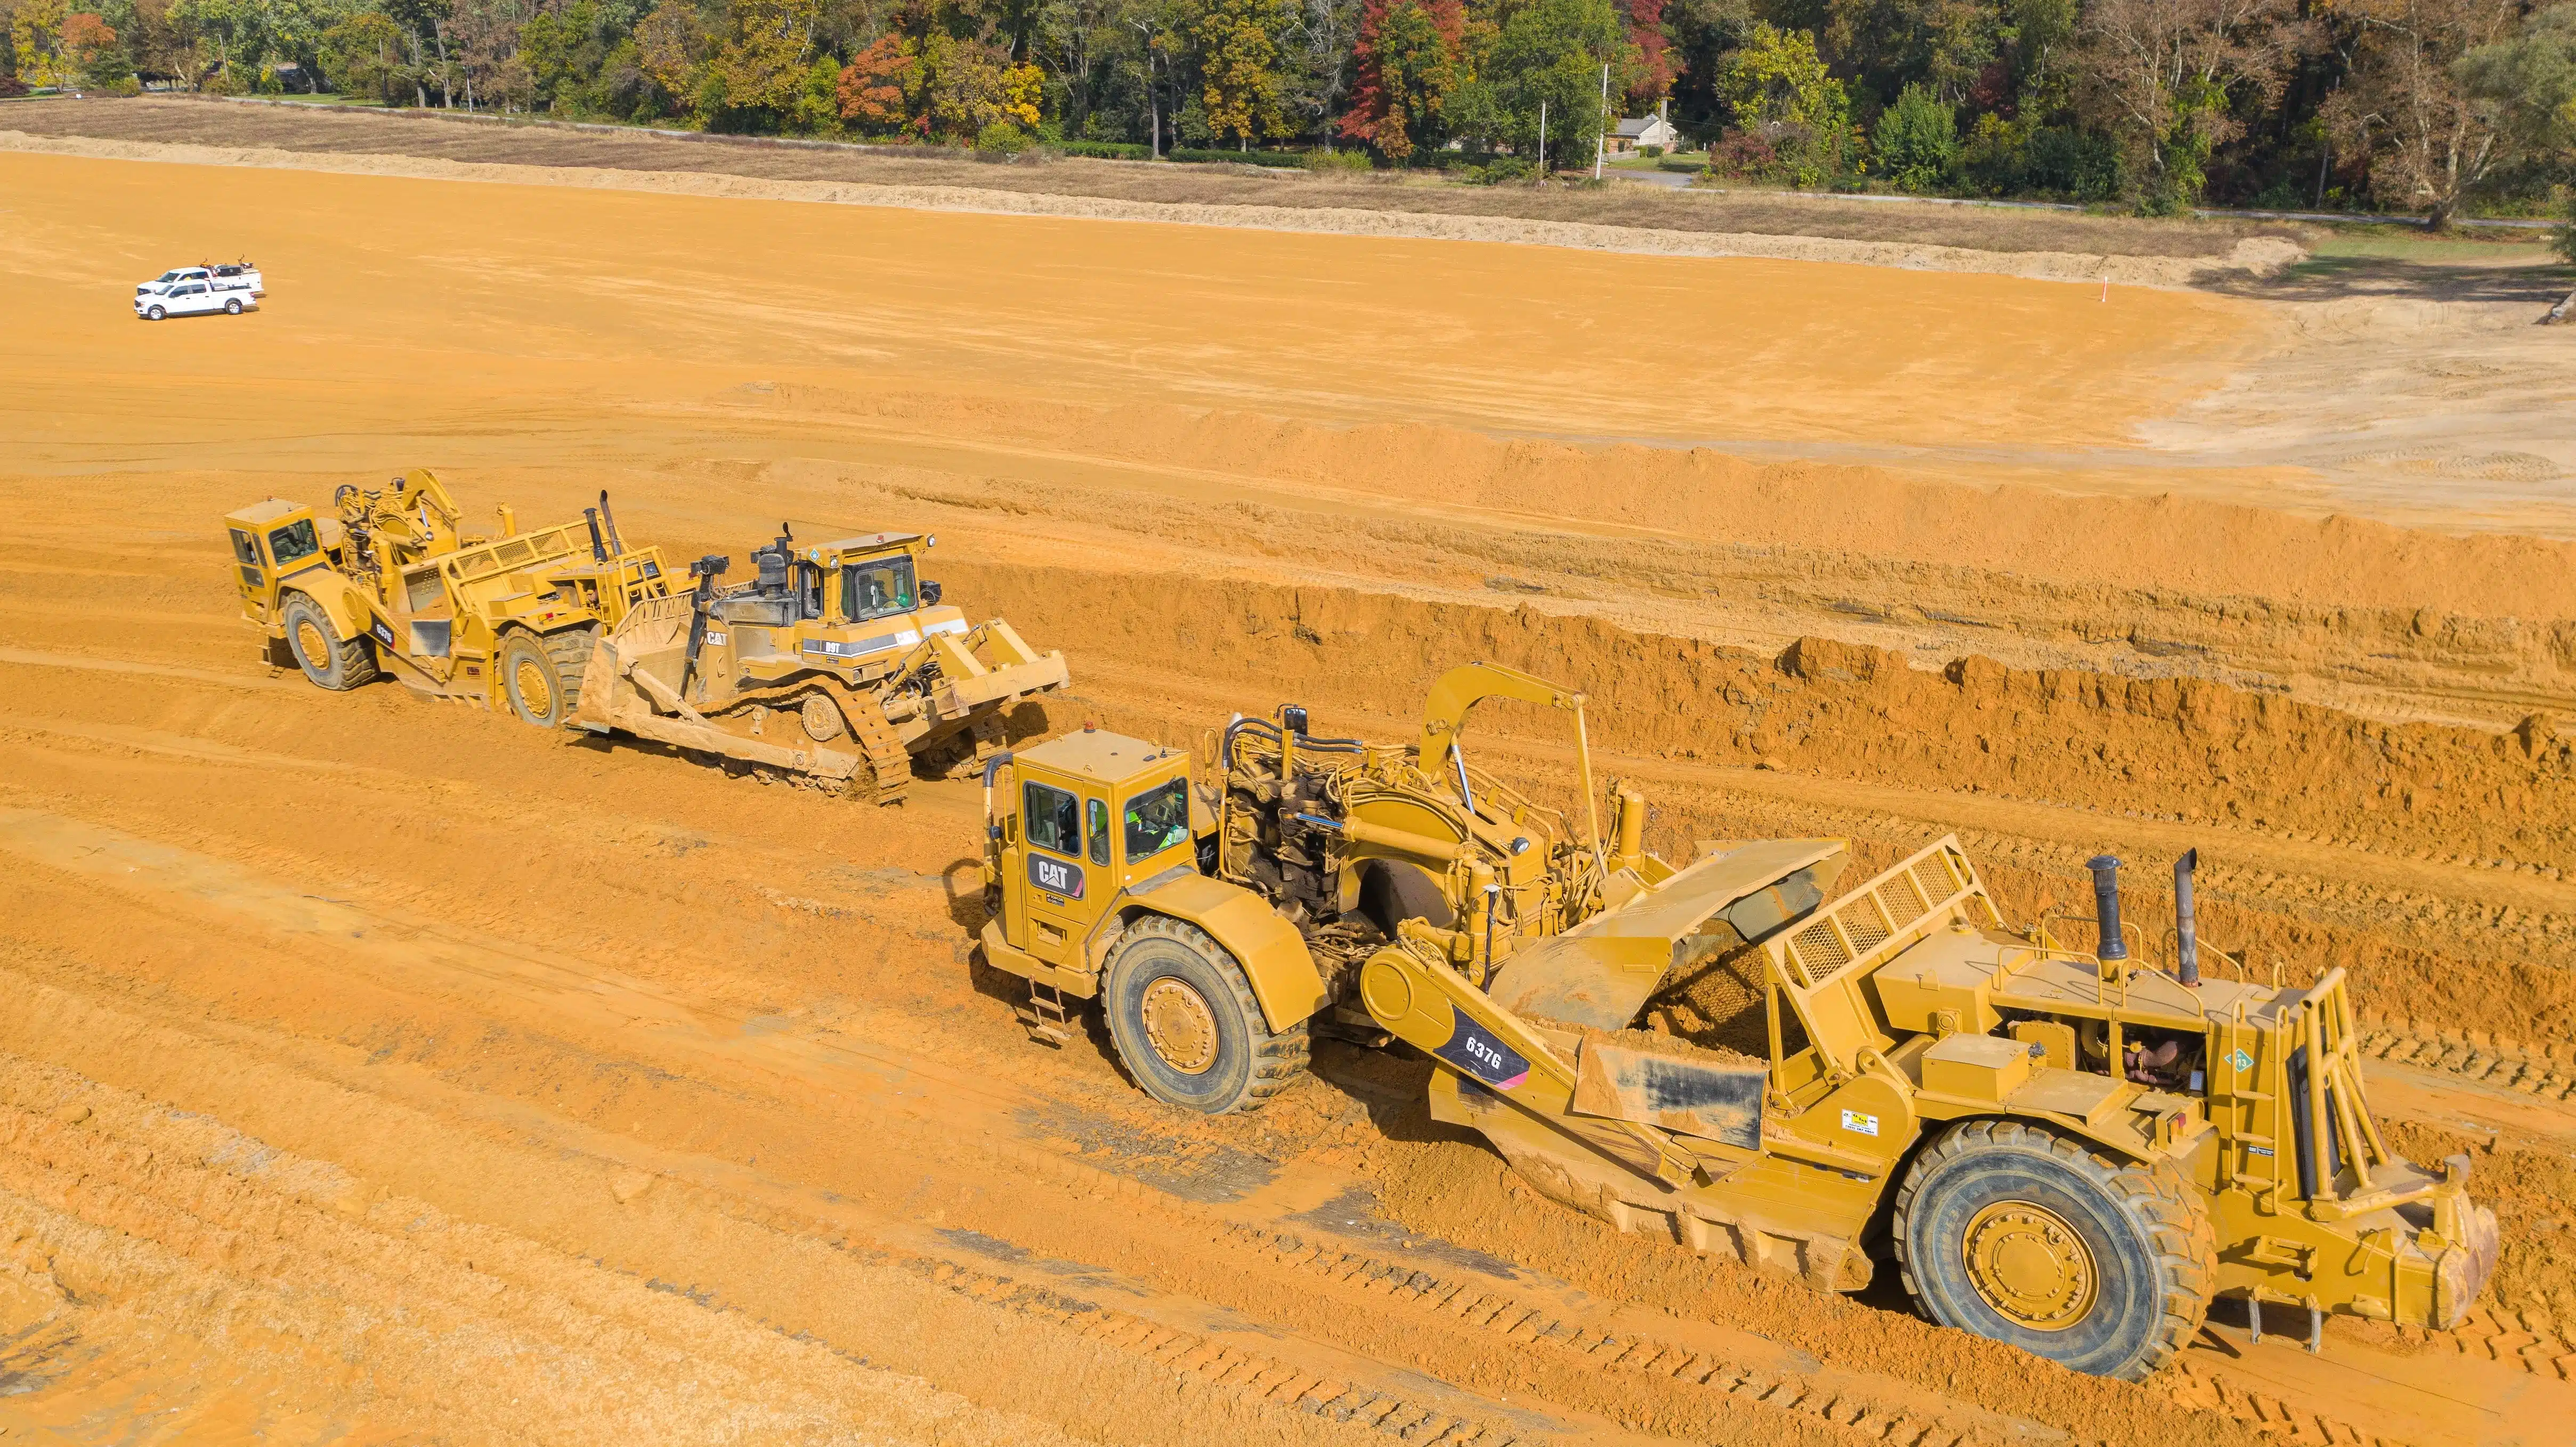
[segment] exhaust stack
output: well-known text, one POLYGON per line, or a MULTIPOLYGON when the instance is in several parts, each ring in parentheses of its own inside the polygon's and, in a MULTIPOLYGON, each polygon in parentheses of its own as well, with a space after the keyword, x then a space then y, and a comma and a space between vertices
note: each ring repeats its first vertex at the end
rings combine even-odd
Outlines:
POLYGON ((2193 885, 2197 854, 2196 848, 2185 852, 2175 863, 2175 905, 2177 917, 2177 981, 2187 987, 2196 988, 2201 984, 2196 932, 2196 919, 2193 885))
POLYGON ((595 562, 603 564, 607 561, 608 554, 603 541, 598 510, 594 508, 585 508, 584 514, 588 527, 595 562))
POLYGON ((601 520, 605 525, 608 544, 614 553, 622 555, 625 551, 609 505, 609 494, 604 488, 600 493, 598 509, 601 520))
POLYGON ((2117 873, 2123 861, 2106 854, 2089 859, 2087 866, 2093 875, 2099 942, 2096 956, 2107 965, 2128 959, 2128 953, 2121 927, 2119 887, 2117 873))

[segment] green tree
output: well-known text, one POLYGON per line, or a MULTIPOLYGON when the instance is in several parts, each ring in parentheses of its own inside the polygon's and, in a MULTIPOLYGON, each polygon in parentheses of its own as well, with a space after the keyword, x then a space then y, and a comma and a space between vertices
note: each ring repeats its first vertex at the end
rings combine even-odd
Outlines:
MULTIPOLYGON (((2469 49, 2453 68, 2465 94, 2487 107, 2497 127, 2522 154, 2540 159, 2564 180, 2576 169, 2576 5, 2558 4, 2531 15, 2516 35, 2469 49)), ((2555 238, 2562 257, 2576 263, 2576 186, 2568 186, 2567 216, 2555 238)))
POLYGON ((1247 151, 1255 139, 1285 135, 1278 45, 1270 29, 1271 12, 1264 0, 1204 0, 1189 27, 1198 47, 1202 84, 1201 99, 1209 129, 1219 138, 1230 135, 1247 151))
POLYGON ((1529 0, 1507 14, 1478 50, 1471 80, 1460 88, 1457 115, 1460 130, 1494 144, 1508 145, 1518 154, 1538 156, 1543 106, 1546 138, 1544 162, 1589 167, 1610 119, 1602 102, 1603 66, 1609 66, 1608 94, 1624 96, 1642 67, 1624 18, 1611 0, 1529 0))
POLYGON ((1939 189, 1947 183, 1960 156, 1954 111, 1928 86, 1911 83, 1903 88, 1895 104, 1881 113, 1872 135, 1878 167, 1901 188, 1919 193, 1939 189))
POLYGON ((1813 34, 1756 22, 1744 45, 1731 56, 1716 79, 1716 93, 1738 128, 1759 137, 1777 157, 1783 176, 1796 186, 1813 187, 1853 174, 1858 161, 1848 93, 1820 56, 1813 34))
POLYGON ((380 11, 368 10, 353 16, 323 33, 320 49, 323 72, 329 83, 342 94, 369 97, 396 105, 412 87, 404 66, 405 38, 400 28, 380 11))

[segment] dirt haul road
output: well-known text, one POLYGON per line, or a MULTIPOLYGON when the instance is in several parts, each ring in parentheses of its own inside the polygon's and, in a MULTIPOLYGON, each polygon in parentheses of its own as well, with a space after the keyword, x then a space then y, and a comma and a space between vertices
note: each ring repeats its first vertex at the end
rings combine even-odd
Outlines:
MULTIPOLYGON (((1 297, 21 338, 0 369, 0 1425, 38 1440, 1145 1442, 2504 1442, 2548 1440, 2576 1409, 2576 1263, 2562 1243, 2576 1172, 2576 756, 2550 719, 2576 666, 2560 546, 2032 491, 1981 492, 1910 475, 1490 439, 1476 425, 1588 434, 1594 412, 1777 404, 1849 433, 2120 427, 2186 402, 2263 309, 2171 293, 2119 348, 2067 340, 2066 289, 1980 278, 824 208, 5 156, 1 297), (333 697, 259 665, 234 611, 216 514, 267 492, 310 498, 418 461, 532 521, 616 488, 625 530, 683 557, 748 547, 778 514, 935 531, 950 595, 1070 652, 1080 693, 1021 731, 1100 721, 1186 746, 1212 718, 1299 699, 1332 731, 1395 735, 1440 667, 1488 656, 1590 688, 1606 750, 1658 801, 1651 844, 1784 832, 1848 834, 1869 866, 1956 829, 2019 916, 2081 898, 2080 859, 2107 846, 2151 879, 2181 846, 2203 848, 2204 934, 2298 977, 2344 965, 2373 1019, 2374 1099, 2410 1153, 2471 1150, 2508 1235, 2489 1309, 2459 1333, 2391 1333, 2338 1321, 2317 1358, 2226 1318, 2143 1388, 2083 1379, 1911 1318, 1890 1295, 1833 1300, 1570 1215, 1518 1189, 1488 1150, 1426 1121, 1421 1063, 1324 1045, 1316 1077, 1251 1119, 1175 1120, 1124 1085, 1097 1034, 1059 1054, 1029 1044, 964 946, 979 916, 972 788, 932 782, 903 810, 870 811, 375 688, 333 697), (214 245, 260 257, 276 294, 261 315, 145 328, 123 315, 129 277, 214 245), (1688 362, 1674 403, 1613 389, 1633 354, 1685 310, 1756 339, 1688 362), (1837 353, 1831 307, 1867 292, 1871 322, 1837 353), (2030 398, 2081 384, 2093 407, 2046 418, 2030 398)), ((1546 729, 1496 716, 1489 759, 1535 779, 1553 772, 1546 729)))

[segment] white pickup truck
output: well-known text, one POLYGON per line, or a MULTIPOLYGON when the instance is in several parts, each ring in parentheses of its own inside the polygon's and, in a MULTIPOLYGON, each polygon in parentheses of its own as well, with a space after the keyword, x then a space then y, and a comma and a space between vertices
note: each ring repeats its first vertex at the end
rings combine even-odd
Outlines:
POLYGON ((236 314, 255 308, 265 294, 264 281, 257 267, 247 262, 176 268, 153 280, 137 286, 133 304, 138 317, 159 322, 169 316, 221 312, 236 314))

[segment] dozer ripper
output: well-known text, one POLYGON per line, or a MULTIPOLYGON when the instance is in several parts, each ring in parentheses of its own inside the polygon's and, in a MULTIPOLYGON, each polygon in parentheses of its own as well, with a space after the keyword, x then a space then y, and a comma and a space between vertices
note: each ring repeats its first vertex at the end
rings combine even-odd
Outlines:
POLYGON ((557 728, 570 713, 597 630, 670 593, 657 549, 623 547, 605 495, 580 521, 521 531, 510 508, 500 508, 497 535, 464 534, 462 513, 442 482, 424 468, 394 477, 384 489, 338 488, 332 514, 273 498, 225 517, 245 619, 259 627, 271 662, 281 645, 314 685, 339 692, 388 674, 417 693, 507 706, 528 724, 557 728))
POLYGON ((777 539, 751 552, 756 578, 735 588, 718 583, 731 559, 713 554, 691 565, 692 589, 637 607, 598 639, 574 721, 597 734, 626 733, 885 805, 905 797, 916 757, 968 768, 1000 747, 1003 717, 1023 702, 1067 685, 1068 672, 1061 652, 1037 653, 1000 618, 971 626, 960 609, 942 604, 940 584, 918 579, 919 559, 936 541, 927 535, 882 532, 803 546, 784 523, 777 539))
POLYGON ((2177 865, 2178 930, 2170 972, 2134 962, 2119 914, 2116 860, 2095 860, 2097 945, 2091 953, 2007 924, 1957 840, 1946 838, 1839 894, 1848 846, 1829 839, 1712 844, 1678 870, 1642 849, 1643 796, 1613 782, 1607 836, 1510 794, 1463 758, 1460 724, 1481 698, 1528 698, 1572 711, 1588 821, 1593 805, 1579 694, 1484 664, 1442 678, 1413 749, 1308 736, 1302 709, 1229 725, 1217 747, 1222 780, 1194 796, 1186 754, 1091 730, 987 762, 987 962, 1030 978, 1036 1024, 1063 1039, 1068 1000, 1099 999, 1120 1062, 1156 1098, 1211 1113, 1258 1105, 1304 1067, 1309 1029, 1372 1027, 1428 1055, 1434 1118, 1476 1129, 1542 1194, 1615 1225, 1849 1292, 1890 1262, 1924 1315, 2093 1374, 2144 1380, 2196 1333, 2217 1298, 2304 1312, 2312 1350, 2330 1312, 2445 1329, 2461 1321, 2494 1268, 2495 1215, 2469 1198, 2464 1156, 2425 1170, 2391 1152, 2370 1115, 2348 987, 2339 969, 2302 988, 2201 975, 2187 857, 2177 865))

